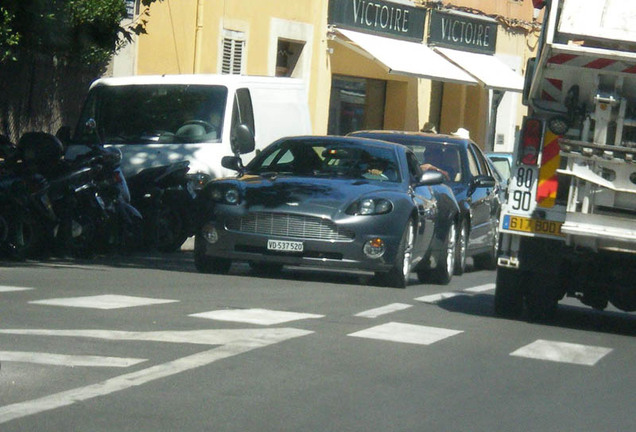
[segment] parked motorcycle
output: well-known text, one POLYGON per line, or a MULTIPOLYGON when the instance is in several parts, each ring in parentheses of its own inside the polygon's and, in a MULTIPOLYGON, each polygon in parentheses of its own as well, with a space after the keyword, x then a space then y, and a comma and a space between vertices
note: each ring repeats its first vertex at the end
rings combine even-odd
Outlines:
POLYGON ((56 219, 51 207, 48 195, 48 184, 42 176, 35 176, 25 179, 13 173, 5 171, 0 177, 0 254, 11 259, 20 260, 38 256, 43 249, 43 245, 48 242, 47 234, 55 223, 56 219))
POLYGON ((147 168, 132 176, 127 179, 131 194, 131 203, 142 213, 144 220, 144 244, 148 247, 163 252, 172 252, 178 250, 188 238, 194 234, 195 228, 194 217, 196 213, 193 209, 196 195, 195 186, 193 177, 188 175, 189 167, 189 161, 181 161, 166 165, 147 168))
POLYGON ((13 159, 16 172, 24 178, 38 174, 43 176, 48 183, 48 194, 57 222, 49 236, 53 239, 54 252, 69 253, 74 256, 86 257, 100 251, 110 251, 115 247, 127 246, 131 239, 138 239, 139 235, 134 229, 141 226, 141 214, 129 204, 124 178, 119 167, 122 155, 115 149, 106 149, 100 146, 91 147, 89 152, 71 161, 67 160, 63 157, 64 149, 59 139, 52 135, 39 132, 28 132, 21 137, 16 147, 16 155, 13 159))

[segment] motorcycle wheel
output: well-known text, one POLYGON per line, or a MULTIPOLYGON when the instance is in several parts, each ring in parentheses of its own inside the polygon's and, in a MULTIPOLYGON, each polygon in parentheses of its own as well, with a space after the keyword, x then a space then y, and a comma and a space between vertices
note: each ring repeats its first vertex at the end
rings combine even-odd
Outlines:
POLYGON ((87 214, 78 214, 68 222, 68 226, 65 227, 64 238, 64 249, 73 256, 79 258, 90 258, 94 256, 96 248, 100 242, 97 242, 98 234, 98 224, 95 218, 87 214))
POLYGON ((180 211, 171 207, 165 206, 159 209, 155 226, 155 246, 158 251, 167 253, 176 251, 184 244, 188 237, 186 232, 184 220, 180 211))
POLYGON ((9 222, 6 240, 8 257, 11 259, 21 261, 27 258, 32 258, 37 256, 43 252, 44 229, 34 216, 27 214, 25 215, 19 215, 9 222))

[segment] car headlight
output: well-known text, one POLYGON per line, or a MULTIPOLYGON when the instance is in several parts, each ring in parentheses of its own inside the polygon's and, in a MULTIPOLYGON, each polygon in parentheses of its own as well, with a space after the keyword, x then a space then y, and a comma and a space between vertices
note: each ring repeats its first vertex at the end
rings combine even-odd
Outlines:
POLYGON ((390 200, 379 198, 365 198, 367 199, 362 199, 354 203, 347 209, 346 213, 353 215, 377 215, 390 213, 393 209, 393 206, 390 200))
POLYGON ((213 201, 226 204, 235 205, 239 204, 241 200, 241 196, 238 188, 234 186, 229 186, 223 187, 219 186, 215 186, 210 189, 210 197, 213 201))

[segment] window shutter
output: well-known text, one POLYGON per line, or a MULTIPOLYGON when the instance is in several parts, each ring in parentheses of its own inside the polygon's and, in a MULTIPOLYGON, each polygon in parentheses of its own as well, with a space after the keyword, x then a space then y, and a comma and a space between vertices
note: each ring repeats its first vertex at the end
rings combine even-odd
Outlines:
POLYGON ((240 75, 243 70, 243 54, 245 42, 241 39, 230 37, 224 37, 222 49, 222 57, 221 74, 235 74, 240 75))

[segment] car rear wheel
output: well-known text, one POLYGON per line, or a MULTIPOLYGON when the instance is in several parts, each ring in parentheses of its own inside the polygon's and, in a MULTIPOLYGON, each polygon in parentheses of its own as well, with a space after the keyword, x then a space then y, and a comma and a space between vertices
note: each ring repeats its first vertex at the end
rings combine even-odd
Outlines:
POLYGON ((433 281, 439 284, 445 285, 449 284, 452 278, 455 266, 456 252, 456 224, 451 224, 446 235, 445 246, 445 253, 438 265, 433 271, 431 275, 433 279, 433 281))
POLYGON ((231 260, 223 258, 216 258, 206 255, 205 250, 205 240, 198 235, 195 237, 194 260, 196 269, 202 273, 227 274, 231 266, 231 260))
POLYGON ((413 221, 409 220, 403 233, 394 265, 392 269, 381 275, 386 286, 397 288, 406 288, 411 270, 412 253, 415 235, 415 230, 413 221))
POLYGON ((499 239, 498 227, 495 223, 493 230, 493 234, 489 251, 485 254, 476 256, 473 258, 475 267, 482 269, 489 270, 493 270, 497 269, 497 257, 498 253, 499 239))
POLYGON ((468 223, 465 219, 461 223, 461 227, 457 235, 455 263, 454 274, 459 276, 465 272, 466 265, 467 247, 468 243, 469 229, 468 223))

